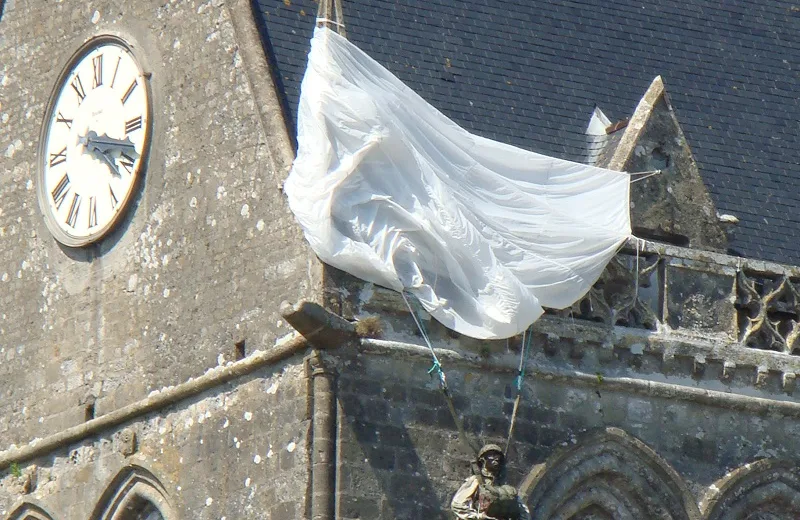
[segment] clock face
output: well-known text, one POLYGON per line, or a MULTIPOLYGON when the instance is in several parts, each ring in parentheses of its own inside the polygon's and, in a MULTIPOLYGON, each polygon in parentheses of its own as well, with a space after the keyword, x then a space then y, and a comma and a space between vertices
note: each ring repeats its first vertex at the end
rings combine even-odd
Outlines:
POLYGON ((139 177, 143 175, 143 164, 146 156, 150 131, 150 103, 145 75, 127 46, 120 40, 105 38, 91 41, 83 47, 62 74, 45 119, 40 148, 38 187, 39 202, 49 228, 57 240, 68 246, 77 247, 96 241, 106 234, 123 214, 130 202, 139 177))

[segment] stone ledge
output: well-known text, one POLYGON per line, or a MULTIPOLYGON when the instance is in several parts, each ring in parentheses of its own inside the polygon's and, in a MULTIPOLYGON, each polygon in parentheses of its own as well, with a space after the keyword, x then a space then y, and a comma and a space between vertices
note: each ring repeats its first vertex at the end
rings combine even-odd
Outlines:
MULTIPOLYGON (((742 411, 761 416, 778 414, 785 417, 800 418, 800 403, 789 401, 731 393, 682 385, 628 377, 600 376, 596 373, 591 373, 552 365, 529 362, 528 373, 532 377, 574 385, 607 390, 615 390, 652 397, 682 400, 731 410, 742 411)), ((449 349, 437 348, 435 350, 445 370, 450 363, 459 366, 478 366, 483 370, 511 373, 516 373, 518 368, 518 360, 511 356, 506 356, 490 361, 480 357, 449 349)), ((430 360, 430 350, 426 346, 398 341, 362 339, 359 344, 360 352, 385 356, 399 356, 430 360)))
MULTIPOLYGON (((796 277, 800 277, 800 267, 761 260, 738 257, 716 252, 688 248, 667 244, 648 241, 640 241, 639 251, 645 254, 654 254, 693 261, 698 261, 716 265, 722 268, 733 268, 734 272, 742 270, 747 270, 758 273, 796 277)), ((636 249, 637 238, 630 238, 626 246, 630 253, 634 253, 636 249)))
POLYGON ((305 349, 309 345, 303 336, 296 336, 279 343, 266 351, 258 351, 243 360, 224 366, 209 370, 204 374, 181 384, 153 392, 146 398, 113 411, 107 414, 41 439, 35 439, 20 447, 13 446, 0 453, 0 472, 14 463, 25 462, 58 448, 75 442, 100 432, 120 425, 132 419, 163 408, 253 372, 261 367, 273 364, 289 357, 305 349))
POLYGON ((712 372, 706 371, 704 366, 714 363, 720 365, 719 380, 728 383, 733 379, 733 371, 750 374, 742 382, 750 381, 750 386, 761 388, 767 387, 766 377, 774 378, 776 382, 772 387, 787 393, 793 393, 796 374, 800 374, 800 357, 776 352, 746 348, 740 343, 721 338, 688 334, 678 331, 656 332, 616 326, 612 328, 583 321, 549 316, 544 316, 534 326, 534 331, 541 345, 548 356, 552 357, 561 352, 573 358, 594 358, 598 371, 613 364, 615 350, 626 352, 627 364, 634 369, 640 367, 644 356, 653 356, 661 361, 661 374, 669 374, 683 358, 692 364, 692 377, 699 381, 713 379, 712 372))

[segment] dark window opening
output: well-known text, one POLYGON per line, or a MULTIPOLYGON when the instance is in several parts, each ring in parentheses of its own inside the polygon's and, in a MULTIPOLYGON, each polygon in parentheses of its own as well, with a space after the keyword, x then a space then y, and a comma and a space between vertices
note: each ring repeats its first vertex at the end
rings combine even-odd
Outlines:
POLYGON ((157 507, 151 502, 143 498, 137 497, 137 499, 133 500, 130 504, 126 505, 120 516, 119 515, 120 520, 164 520, 163 516, 157 507))
POLYGON ((85 410, 85 421, 89 421, 95 418, 95 403, 91 403, 86 405, 85 410))
POLYGON ((682 247, 689 247, 690 241, 688 237, 684 235, 672 233, 658 229, 648 229, 634 226, 633 231, 634 235, 640 238, 674 245, 682 247))
POLYGON ((245 342, 246 341, 242 340, 235 343, 234 348, 234 359, 237 361, 244 359, 246 356, 245 342))

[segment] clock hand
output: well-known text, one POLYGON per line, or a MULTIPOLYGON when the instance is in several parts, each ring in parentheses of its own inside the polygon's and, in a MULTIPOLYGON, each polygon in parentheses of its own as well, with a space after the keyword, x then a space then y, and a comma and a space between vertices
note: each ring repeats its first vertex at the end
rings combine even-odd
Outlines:
POLYGON ((97 135, 95 132, 91 131, 87 136, 79 136, 78 140, 80 144, 86 146, 89 151, 93 152, 101 158, 108 166, 111 171, 111 173, 121 177, 121 174, 115 160, 107 154, 111 151, 111 147, 104 149, 100 146, 97 146, 91 139, 97 135))
POLYGON ((138 154, 135 149, 135 146, 132 142, 129 137, 123 140, 112 138, 106 135, 98 136, 96 132, 91 131, 84 137, 79 138, 79 141, 90 149, 99 151, 101 153, 106 154, 113 149, 126 153, 130 156, 136 158, 138 154))
POLYGON ((113 173, 120 177, 122 176, 115 161, 104 152, 98 150, 98 153, 100 156, 106 163, 109 167, 113 173))

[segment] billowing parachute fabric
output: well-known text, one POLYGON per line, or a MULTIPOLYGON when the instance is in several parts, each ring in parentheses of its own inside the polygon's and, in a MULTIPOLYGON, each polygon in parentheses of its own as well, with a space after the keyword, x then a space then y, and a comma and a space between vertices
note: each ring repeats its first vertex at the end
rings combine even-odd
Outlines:
POLYGON ((298 154, 284 187, 289 203, 314 251, 323 261, 360 278, 388 288, 412 293, 433 317, 459 333, 478 338, 506 338, 522 332, 543 313, 542 306, 561 309, 574 303, 588 291, 608 262, 630 234, 628 174, 548 157, 470 134, 434 108, 392 74, 344 38, 326 28, 315 29, 298 110, 298 154))

